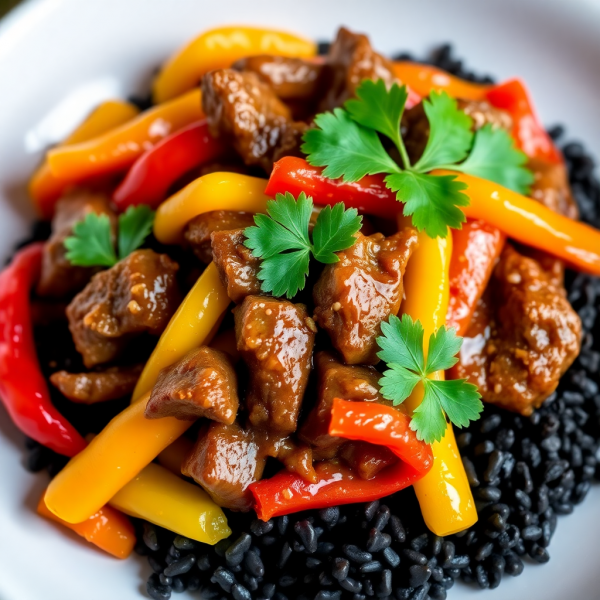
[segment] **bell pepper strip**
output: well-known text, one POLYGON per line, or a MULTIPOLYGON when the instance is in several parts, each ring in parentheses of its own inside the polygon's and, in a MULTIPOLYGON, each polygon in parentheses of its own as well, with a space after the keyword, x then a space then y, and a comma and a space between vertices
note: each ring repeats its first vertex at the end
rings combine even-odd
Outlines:
POLYGON ((49 151, 47 160, 52 173, 55 177, 68 181, 78 181, 92 176, 116 173, 126 170, 143 154, 168 135, 186 126, 203 118, 200 89, 197 89, 166 103, 150 108, 129 122, 102 135, 81 143, 62 146, 49 151))
POLYGON ((351 470, 336 462, 324 461, 315 465, 317 483, 310 483, 299 475, 283 470, 272 478, 254 483, 250 486, 255 502, 255 509, 259 518, 265 521, 271 518, 304 510, 322 508, 343 504, 372 501, 400 491, 424 477, 432 466, 433 460, 431 448, 416 438, 416 433, 409 428, 410 418, 399 410, 375 403, 350 402, 334 398, 329 434, 353 440, 360 440, 387 447, 402 460, 386 468, 371 479, 364 480, 351 470))
POLYGON ((119 559, 125 559, 132 553, 136 540, 135 530, 129 518, 114 508, 106 505, 89 518, 80 523, 73 524, 60 519, 47 508, 44 498, 45 491, 38 504, 37 509, 38 515, 63 525, 99 548, 119 559))
MULTIPOLYGON (((59 146, 75 144, 89 140, 129 121, 139 114, 139 108, 125 101, 115 100, 105 102, 99 105, 59 146)), ((56 202, 71 184, 53 176, 45 157, 42 163, 30 180, 28 188, 30 196, 33 200, 38 212, 44 219, 48 220, 52 218, 56 202)))
POLYGON ((540 122, 525 84, 519 79, 513 79, 499 85, 491 87, 485 97, 494 107, 508 111, 511 115, 513 120, 513 129, 512 134, 517 146, 531 158, 537 158, 556 163, 562 162, 563 157, 540 122))
POLYGON ((219 158, 226 152, 227 148, 223 141, 213 138, 209 132, 207 122, 203 120, 192 124, 166 137, 144 154, 134 163, 123 181, 114 193, 113 201, 121 211, 132 205, 146 204, 155 209, 164 200, 170 187, 183 175, 202 164, 219 158))
POLYGON ((266 203, 269 198, 265 194, 266 180, 250 176, 224 172, 217 172, 200 177, 162 203, 157 211, 154 223, 154 235, 162 244, 174 244, 183 242, 183 235, 186 224, 192 219, 200 214, 216 210, 224 210, 243 211, 255 213, 266 211, 266 203))
POLYGON ((50 394, 37 357, 31 318, 30 293, 39 278, 43 248, 43 243, 35 243, 19 251, 8 266, 0 274, 0 398, 14 423, 23 433, 57 453, 72 457, 85 448, 85 441, 75 429, 56 409, 51 403, 50 394))
POLYGON ((221 508, 212 501, 206 492, 196 485, 188 482, 158 464, 151 463, 114 495, 109 504, 113 507, 133 517, 143 519, 181 535, 199 542, 213 545, 232 534, 226 518, 221 508))
POLYGON ((506 237, 500 230, 480 220, 468 220, 460 230, 452 229, 453 249, 449 274, 449 301, 446 322, 447 327, 454 327, 458 335, 463 336, 467 329, 478 301, 486 288, 496 262, 504 246, 506 237))
POLYGON ((135 402, 152 389, 162 369, 176 362, 192 350, 210 341, 209 336, 214 331, 214 327, 226 310, 231 302, 226 290, 220 280, 216 266, 212 262, 204 271, 185 298, 172 318, 161 336, 157 345, 146 364, 138 381, 131 400, 135 402))
POLYGON ((168 470, 181 477, 181 466, 183 462, 191 452, 194 444, 191 440, 186 437, 182 436, 164 449, 157 457, 158 463, 168 470))
POLYGON ((234 26, 212 29, 201 34, 182 48, 167 61, 160 71, 153 84, 154 102, 161 103, 180 95, 198 85, 204 74, 210 71, 229 67, 237 60, 253 55, 266 54, 303 58, 308 58, 317 55, 317 47, 314 42, 292 34, 276 30, 234 26))

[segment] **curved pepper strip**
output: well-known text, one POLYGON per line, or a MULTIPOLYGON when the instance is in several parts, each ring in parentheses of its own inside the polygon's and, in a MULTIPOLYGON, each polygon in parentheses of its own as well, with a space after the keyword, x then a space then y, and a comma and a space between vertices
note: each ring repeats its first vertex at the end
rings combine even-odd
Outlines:
POLYGON ((35 243, 18 252, 9 265, 0 274, 0 398, 14 423, 23 433, 58 453, 71 457, 82 451, 86 444, 84 440, 71 424, 52 405, 47 383, 41 371, 36 351, 32 328, 30 294, 39 277, 43 248, 43 243, 35 243))
MULTIPOLYGON (((134 105, 124 101, 115 100, 105 102, 99 105, 59 146, 75 144, 89 140, 129 121, 139 114, 139 109, 134 105)), ((38 211, 44 219, 52 219, 56 202, 63 194, 70 183, 57 178, 52 173, 45 157, 43 162, 30 179, 28 189, 38 211)))
POLYGON ((304 58, 313 57, 318 51, 315 43, 299 36, 276 30, 234 26, 217 28, 204 32, 173 55, 161 69, 153 84, 154 102, 161 103, 167 101, 197 86, 204 74, 210 71, 229 67, 237 60, 253 55, 266 54, 304 58))
POLYGON ((310 483, 298 475, 284 470, 271 478, 252 484, 250 488, 255 500, 255 509, 259 518, 265 521, 273 517, 301 511, 358 502, 369 502, 394 493, 413 484, 427 473, 432 466, 432 455, 430 446, 416 439, 416 434, 409 428, 410 418, 398 410, 375 403, 352 402, 334 399, 331 423, 329 429, 329 434, 355 440, 363 440, 374 444, 386 446, 402 460, 385 469, 369 480, 362 479, 346 467, 331 461, 318 462, 314 467, 318 478, 317 483, 310 483))
POLYGON ((62 146, 49 151, 47 160, 52 173, 56 177, 70 182, 84 179, 92 176, 119 172, 127 169, 138 158, 158 142, 175 131, 203 118, 201 106, 201 94, 199 88, 169 102, 148 109, 129 122, 104 134, 82 143, 62 146))
POLYGON ((106 552, 120 559, 125 559, 131 554, 136 542, 135 530, 129 519, 119 511, 109 506, 104 506, 96 513, 81 523, 72 524, 60 519, 47 508, 44 498, 45 492, 40 499, 37 508, 38 514, 48 519, 56 522, 68 528, 106 552))
POLYGON ((154 235, 162 244, 176 244, 182 241, 185 227, 189 221, 200 214, 216 210, 224 210, 243 211, 255 213, 266 211, 266 203, 269 199, 265 194, 266 180, 250 176, 224 172, 207 174, 197 179, 161 204, 157 211, 154 223, 154 235))
POLYGON ((114 193, 113 201, 121 211, 132 205, 146 204, 155 209, 164 200, 169 189, 178 179, 193 169, 209 161, 217 159, 226 152, 227 146, 223 141, 212 137, 209 132, 207 122, 205 120, 192 124, 163 139, 134 163, 123 181, 114 193))

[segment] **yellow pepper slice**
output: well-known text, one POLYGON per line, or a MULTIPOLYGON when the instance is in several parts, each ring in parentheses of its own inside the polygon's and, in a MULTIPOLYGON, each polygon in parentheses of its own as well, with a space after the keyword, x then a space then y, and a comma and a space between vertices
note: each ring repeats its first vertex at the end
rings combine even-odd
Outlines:
MULTIPOLYGON (((117 100, 101 103, 59 146, 78 144, 105 133, 129 121, 139 114, 139 109, 131 103, 117 100)), ((45 158, 30 180, 28 188, 30 196, 33 200, 38 211, 44 219, 52 218, 56 201, 62 196, 69 183, 57 178, 52 174, 46 158, 45 158)))
POLYGON ((257 213, 266 211, 266 203, 269 199, 264 192, 267 184, 267 180, 240 174, 221 172, 204 175, 195 180, 161 204, 157 211, 154 223, 154 234, 159 241, 164 244, 175 244, 183 241, 183 234, 186 224, 192 219, 200 214, 216 210, 223 210, 244 211, 257 213))
POLYGON ((91 176, 122 171, 131 165, 138 157, 166 136, 193 122, 200 120, 203 116, 200 90, 196 89, 171 101, 149 109, 131 121, 104 134, 84 142, 58 147, 48 152, 48 163, 54 177, 68 181, 77 181, 91 176))
POLYGON ((133 517, 144 519, 178 534, 197 541, 213 545, 232 534, 223 511, 200 487, 186 481, 159 465, 151 463, 147 466, 125 486, 110 500, 109 505, 133 517))
POLYGON ((183 93, 197 85, 205 73, 217 69, 226 68, 239 59, 253 55, 264 54, 297 57, 310 57, 316 55, 317 47, 315 43, 299 36, 276 30, 234 26, 214 29, 204 32, 181 49, 166 62, 153 83, 153 95, 156 103, 164 102, 183 93))
MULTIPOLYGON (((445 536, 466 529, 477 521, 477 513, 460 454, 457 447, 452 427, 449 423, 443 440, 432 445, 434 460, 433 468, 414 485, 424 519, 429 529, 439 536, 445 536)), ((405 299, 401 308, 402 312, 409 315, 415 320, 419 319, 424 327, 424 350, 426 355, 429 336, 445 323, 449 293, 449 269, 452 247, 452 237, 431 239, 424 231, 419 236, 419 245, 409 261, 404 278, 405 299)), ((420 384, 406 401, 407 407, 412 410, 422 401, 423 389, 420 384)), ((444 373, 439 371, 433 376, 437 379, 443 379, 444 373)))

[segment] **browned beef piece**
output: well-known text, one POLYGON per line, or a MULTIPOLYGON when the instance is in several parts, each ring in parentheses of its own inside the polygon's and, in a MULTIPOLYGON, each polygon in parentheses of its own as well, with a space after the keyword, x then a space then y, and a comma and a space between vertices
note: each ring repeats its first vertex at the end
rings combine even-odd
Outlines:
POLYGON ((247 72, 242 73, 231 69, 221 69, 206 74, 202 81, 202 103, 205 114, 213 135, 228 138, 246 165, 258 165, 270 174, 275 155, 280 156, 283 150, 288 154, 299 154, 299 148, 292 145, 299 142, 298 130, 302 129, 304 125, 294 124, 290 110, 275 94, 269 86, 261 81, 255 73, 247 72))
POLYGON ((190 246, 199 260, 208 265, 213 260, 210 236, 212 232, 221 231, 227 231, 237 229, 242 229, 254 225, 254 215, 250 213, 238 211, 234 211, 219 210, 200 214, 190 221, 186 226, 184 233, 185 240, 190 246))
POLYGON ((276 433, 288 434, 296 430, 299 412, 310 372, 316 328, 304 305, 294 304, 289 301, 257 296, 248 296, 234 311, 237 346, 249 369, 250 377, 246 401, 250 423, 256 427, 264 428, 276 433))
POLYGON ((114 237, 116 230, 117 219, 110 207, 108 198, 102 194, 76 190, 58 201, 52 223, 52 234, 46 243, 44 249, 40 279, 37 288, 38 295, 47 297, 62 298, 69 297, 84 288, 97 269, 93 268, 73 266, 66 258, 65 239, 73 234, 73 226, 78 222, 83 220, 89 213, 105 214, 109 217, 114 237))
POLYGON ((88 368, 113 360, 119 356, 133 336, 146 332, 155 335, 162 333, 179 304, 180 296, 176 280, 177 264, 164 254, 158 254, 151 250, 137 250, 111 268, 95 275, 85 289, 74 298, 67 309, 69 325, 77 350, 83 357, 84 363, 88 368))
POLYGON ((249 249, 244 246, 244 229, 237 229, 228 231, 218 231, 211 234, 212 253, 214 262, 217 267, 221 281, 227 289, 228 296, 238 305, 247 295, 258 295, 262 293, 257 275, 260 265, 260 260, 254 257, 249 249))
POLYGON ((165 417, 173 417, 183 420, 194 420, 203 417, 226 424, 232 424, 235 419, 239 404, 236 373, 229 357, 224 353, 206 346, 192 351, 176 363, 162 370, 152 390, 145 412, 146 418, 153 419, 165 417))
POLYGON ((494 272, 489 291, 480 303, 466 336, 460 355, 460 362, 452 371, 452 378, 465 377, 478 386, 484 400, 528 416, 556 389, 559 379, 580 352, 581 321, 566 299, 564 289, 553 284, 550 277, 535 260, 523 256, 507 245, 494 272))
POLYGON ((252 431, 242 429, 237 422, 229 425, 212 422, 209 427, 201 431, 192 452, 182 466, 182 473, 192 478, 205 489, 217 504, 230 509, 240 511, 248 511, 252 506, 252 496, 248 488, 251 483, 261 479, 267 458, 261 451, 260 445, 252 431))
POLYGON ((340 452, 341 457, 345 460, 360 477, 367 480, 372 479, 382 470, 398 462, 398 458, 393 454, 389 448, 364 442, 348 442, 343 447, 340 452))
POLYGON ((132 393, 143 368, 143 364, 133 366, 119 366, 111 367, 105 370, 95 372, 71 373, 63 370, 52 374, 50 378, 51 383, 66 397, 76 403, 92 404, 121 398, 132 393))
POLYGON ((408 261, 417 244, 417 232, 411 228, 407 228, 387 238, 379 233, 367 237, 359 233, 356 242, 351 248, 337 253, 340 259, 337 263, 327 265, 313 290, 315 306, 315 321, 327 331, 335 348, 340 352, 347 364, 374 364, 378 363, 376 337, 380 335, 380 323, 399 310, 403 295, 403 275, 408 261))

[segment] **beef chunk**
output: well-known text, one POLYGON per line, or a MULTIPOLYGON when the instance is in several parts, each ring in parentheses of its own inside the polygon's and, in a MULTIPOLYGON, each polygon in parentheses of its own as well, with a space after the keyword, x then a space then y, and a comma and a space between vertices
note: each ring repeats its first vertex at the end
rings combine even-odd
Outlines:
POLYGON ((252 505, 252 496, 248 488, 251 483, 260 480, 265 466, 266 460, 252 431, 242 429, 237 422, 229 425, 214 422, 206 429, 201 432, 191 454, 182 464, 182 473, 192 478, 207 491, 214 501, 221 506, 238 511, 249 511, 252 505))
POLYGON ((67 308, 69 325, 77 350, 83 357, 84 363, 88 368, 113 360, 119 356, 133 336, 146 332, 155 335, 162 333, 179 304, 180 297, 175 276, 179 266, 166 255, 156 253, 151 250, 137 250, 111 268, 95 275, 85 289, 76 296, 67 308))
POLYGON ((362 479, 368 480, 374 478, 381 471, 387 467, 397 463, 398 459, 389 448, 364 442, 349 442, 344 445, 340 453, 342 457, 362 479))
POLYGON ((530 159, 527 166, 534 174, 535 180, 532 186, 531 197, 555 212, 573 219, 578 219, 578 208, 572 196, 568 180, 568 176, 565 165, 561 163, 552 163, 538 159, 530 159))
POLYGON ((299 412, 309 376, 316 328, 305 307, 288 301, 249 295, 234 311, 237 346, 250 371, 250 378, 246 401, 250 423, 255 426, 269 429, 274 432, 288 434, 296 430, 299 412))
POLYGON ((236 374, 230 359, 225 353, 205 346, 190 352, 183 358, 174 364, 162 370, 153 389, 145 411, 146 418, 154 419, 171 416, 183 420, 193 420, 203 417, 229 425, 234 422, 239 405, 236 374))
POLYGON ((380 334, 380 323, 391 315, 398 313, 403 295, 403 275, 409 258, 417 244, 417 232, 411 228, 407 228, 387 238, 379 233, 367 237, 359 233, 356 242, 351 248, 337 253, 340 261, 326 266, 313 291, 315 306, 315 321, 328 332, 334 346, 342 355, 346 364, 374 364, 378 363, 376 339, 380 334))
POLYGON ((41 296, 60 298, 68 297, 83 289, 97 269, 93 268, 74 266, 66 259, 65 239, 73 234, 73 227, 77 222, 82 221, 89 213, 105 214, 109 217, 114 237, 116 230, 116 217, 110 208, 108 198, 102 194, 86 192, 79 190, 71 193, 58 201, 54 217, 52 221, 52 235, 46 243, 44 249, 40 279, 37 288, 37 293, 41 296))
POLYGON ((243 229, 212 232, 211 237, 213 259, 218 270, 221 281, 227 289, 228 296, 236 303, 240 303, 247 295, 257 295, 261 294, 260 282, 257 277, 260 264, 260 260, 252 256, 251 252, 244 244, 245 238, 243 229))
POLYGON ((197 216, 188 223, 185 229, 184 236, 186 241, 190 246, 199 260, 208 265, 213 259, 211 244, 211 233, 218 231, 226 231, 245 228, 254 225, 254 216, 252 213, 233 211, 220 210, 203 213, 197 216))
POLYGON ((484 400, 525 415, 531 414, 556 388, 560 378, 579 353, 581 333, 581 321, 568 302, 564 289, 554 285, 548 275, 535 260, 523 256, 507 245, 494 272, 490 288, 478 306, 461 349, 459 364, 452 371, 452 378, 465 377, 477 385, 484 400))
POLYGON ((51 383, 66 397, 74 402, 86 404, 92 404, 121 398, 132 393, 143 368, 143 364, 133 366, 119 366, 111 367, 105 370, 96 372, 70 373, 66 371, 58 371, 50 376, 51 383))

